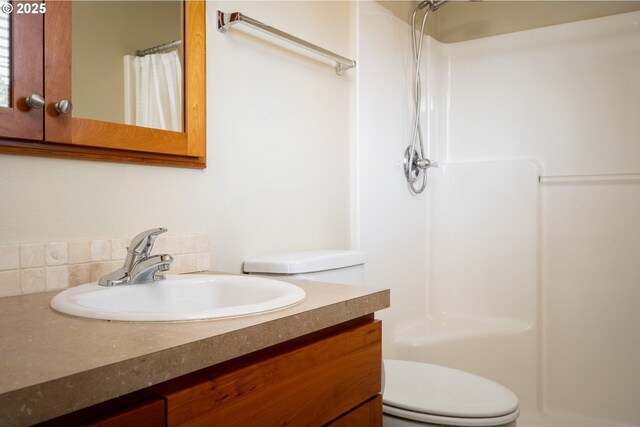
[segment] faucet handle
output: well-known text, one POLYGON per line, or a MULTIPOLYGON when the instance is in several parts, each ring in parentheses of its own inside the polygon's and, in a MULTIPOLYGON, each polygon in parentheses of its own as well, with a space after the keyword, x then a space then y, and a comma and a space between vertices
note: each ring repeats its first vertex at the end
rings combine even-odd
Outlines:
POLYGON ((169 231, 165 228, 155 228, 144 231, 133 238, 127 250, 131 256, 140 256, 146 259, 150 254, 156 239, 158 235, 169 231))

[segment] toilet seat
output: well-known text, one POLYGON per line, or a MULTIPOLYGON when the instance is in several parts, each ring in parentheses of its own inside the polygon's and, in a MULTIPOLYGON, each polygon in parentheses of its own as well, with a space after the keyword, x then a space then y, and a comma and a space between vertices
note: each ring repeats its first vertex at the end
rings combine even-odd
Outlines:
POLYGON ((417 362, 394 360, 385 360, 385 388, 383 396, 383 411, 388 414, 416 421, 455 426, 494 426, 511 422, 517 419, 519 413, 517 396, 509 389, 488 379, 466 372, 441 366, 417 362))
POLYGON ((513 422, 519 417, 519 409, 512 413, 501 417, 485 418, 462 418, 442 416, 414 412, 388 406, 383 404, 383 414, 390 415, 408 420, 437 425, 456 427, 492 427, 499 426, 513 422))

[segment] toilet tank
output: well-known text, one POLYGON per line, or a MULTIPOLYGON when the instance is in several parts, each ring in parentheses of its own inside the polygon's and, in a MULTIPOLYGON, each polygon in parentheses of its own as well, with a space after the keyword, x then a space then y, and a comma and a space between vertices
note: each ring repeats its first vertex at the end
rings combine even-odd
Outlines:
POLYGON ((243 267, 244 273, 272 276, 284 276, 288 278, 353 285, 364 285, 364 265, 366 261, 366 253, 358 251, 344 250, 324 250, 322 251, 311 251, 293 252, 262 256, 245 261, 243 267))

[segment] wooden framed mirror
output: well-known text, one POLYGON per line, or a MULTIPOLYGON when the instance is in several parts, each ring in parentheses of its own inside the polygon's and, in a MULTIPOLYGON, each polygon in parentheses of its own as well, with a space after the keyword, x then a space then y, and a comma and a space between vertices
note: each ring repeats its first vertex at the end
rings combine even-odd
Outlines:
MULTIPOLYGON (((45 136, 26 137, 8 132, 0 133, 0 151, 16 153, 187 167, 202 168, 206 167, 205 40, 206 34, 205 12, 206 2, 186 0, 177 6, 177 18, 181 26, 182 42, 177 46, 182 55, 178 62, 179 70, 183 75, 180 94, 173 98, 181 100, 184 107, 179 107, 178 130, 157 129, 154 124, 142 126, 97 118, 87 118, 87 108, 79 109, 78 116, 57 108, 67 100, 73 104, 74 71, 73 62, 74 47, 72 38, 73 1, 46 1, 46 13, 41 15, 42 37, 40 51, 44 60, 41 85, 45 102, 41 112, 28 108, 22 108, 24 114, 37 121, 40 113, 45 136)), ((94 111, 107 110, 106 96, 100 96, 98 90, 88 96, 84 91, 90 86, 85 85, 82 94, 78 99, 91 100, 94 111)), ((14 91, 16 106, 23 105, 29 93, 39 91, 35 81, 32 88, 23 89, 21 93, 14 91)), ((38 64, 14 66, 15 74, 25 70, 37 68, 38 64)), ((20 29, 22 16, 13 15, 12 19, 20 29)), ((13 45, 14 57, 23 51, 20 45, 13 45)), ((137 2, 110 2, 111 6, 139 3, 137 2)), ((98 7, 100 2, 81 2, 84 9, 94 3, 98 7)), ((91 84, 100 85, 106 79, 98 78, 91 84)), ((122 73, 126 73, 126 68, 120 68, 122 73)))

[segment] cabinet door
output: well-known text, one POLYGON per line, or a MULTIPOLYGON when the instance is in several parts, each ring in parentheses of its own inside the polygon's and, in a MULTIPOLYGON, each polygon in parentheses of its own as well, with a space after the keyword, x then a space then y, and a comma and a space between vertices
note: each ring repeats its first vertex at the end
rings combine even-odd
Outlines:
POLYGON ((37 109, 30 109, 25 100, 32 94, 44 95, 43 88, 43 15, 39 9, 37 13, 21 13, 33 8, 35 4, 40 4, 33 2, 11 1, 1 0, 2 11, 0 15, 0 87, 0 137, 20 139, 43 140, 43 108, 37 109), (13 9, 9 14, 4 12, 13 9))
POLYGON ((72 1, 49 1, 44 25, 45 41, 45 89, 47 93, 47 103, 45 115, 45 138, 47 142, 64 144, 76 147, 86 147, 142 153, 148 153, 153 159, 153 154, 183 156, 179 161, 204 164, 205 148, 205 112, 204 108, 205 98, 204 24, 205 2, 197 1, 184 1, 184 29, 183 33, 185 58, 184 113, 184 131, 180 132, 149 128, 77 117, 72 114, 59 114, 54 108, 55 103, 62 100, 72 100, 72 84, 71 59, 72 42, 71 37, 72 1))

